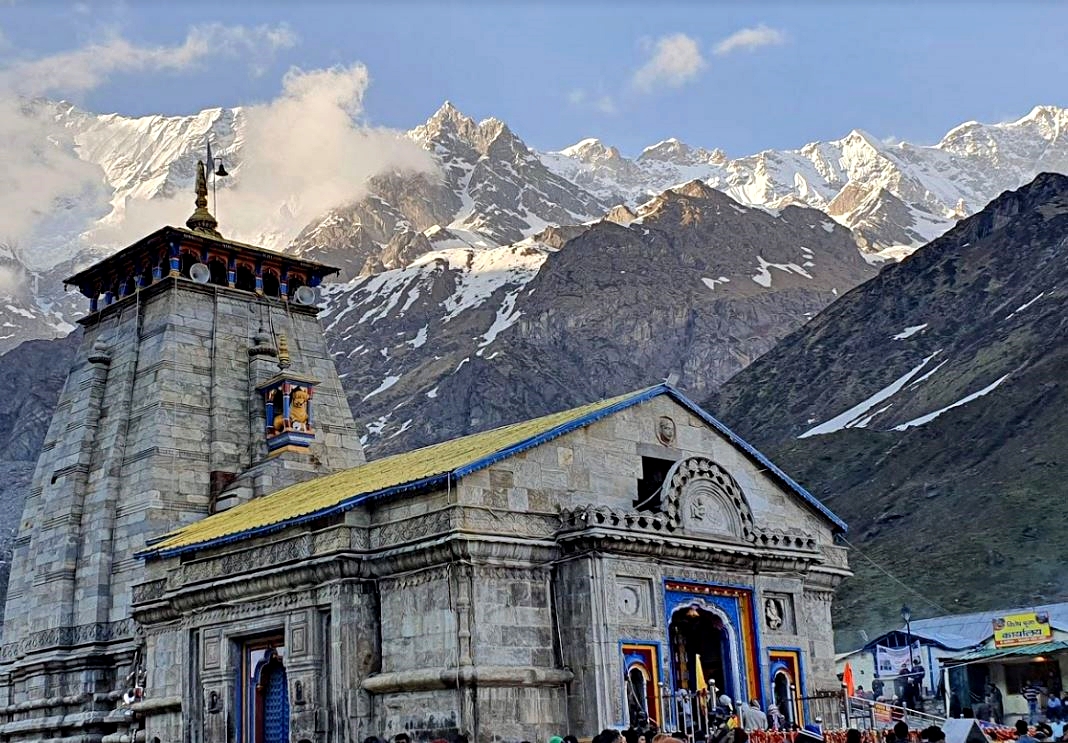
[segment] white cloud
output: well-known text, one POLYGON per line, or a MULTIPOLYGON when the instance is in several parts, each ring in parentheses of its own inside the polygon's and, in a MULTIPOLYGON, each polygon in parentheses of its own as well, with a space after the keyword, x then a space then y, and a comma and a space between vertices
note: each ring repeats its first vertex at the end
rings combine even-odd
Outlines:
POLYGON ((786 36, 783 32, 761 24, 754 27, 741 29, 718 42, 714 48, 714 53, 719 56, 724 56, 737 51, 754 49, 765 46, 784 44, 786 36))
MULTIPOLYGON (((57 107, 43 98, 76 96, 100 85, 113 75, 129 71, 162 72, 192 69, 220 56, 240 59, 254 71, 277 51, 296 43, 287 27, 225 27, 215 24, 191 29, 182 44, 165 47, 142 47, 116 36, 96 44, 33 60, 17 60, 0 67, 0 188, 6 205, 0 214, 0 247, 8 247, 33 268, 49 264, 40 236, 46 233, 70 244, 115 207, 121 209, 86 236, 94 244, 124 244, 164 224, 183 224, 192 209, 192 191, 167 199, 135 200, 113 205, 114 192, 99 165, 81 159, 71 131, 57 123, 57 107)), ((369 74, 361 64, 345 68, 309 71, 292 70, 284 77, 282 94, 272 102, 244 107, 241 160, 226 163, 236 173, 229 188, 220 191, 220 203, 235 205, 224 210, 222 229, 229 237, 253 239, 269 229, 295 234, 305 223, 327 209, 359 198, 366 193, 366 178, 382 171, 434 168, 430 155, 396 133, 366 126, 359 119, 369 74)), ((200 155, 200 141, 187 157, 200 155)))
POLYGON ((679 87, 692 80, 707 66, 696 40, 682 33, 661 37, 652 46, 653 56, 633 74, 632 84, 641 92, 651 92, 661 87, 679 87))
MULTIPOLYGON (((307 223, 331 209, 357 200, 367 194, 367 179, 374 175, 393 171, 432 172, 436 166, 429 153, 398 132, 368 126, 360 122, 364 94, 370 79, 367 70, 361 63, 345 67, 306 71, 294 68, 285 75, 281 96, 268 103, 245 107, 240 162, 226 162, 233 175, 232 184, 219 191, 220 232, 230 238, 261 244, 267 235, 280 235, 273 247, 284 247, 307 223)), ((164 224, 183 224, 192 210, 192 189, 165 200, 137 201, 126 204, 124 218, 118 226, 98 229, 93 238, 112 244, 125 244, 164 224)))
POLYGON ((57 94, 70 96, 93 89, 105 82, 113 73, 174 71, 190 69, 212 57, 239 57, 255 71, 280 50, 291 47, 296 43, 296 36, 285 26, 229 27, 214 23, 191 28, 182 44, 171 46, 139 46, 120 36, 113 35, 104 40, 76 49, 33 60, 19 61, 0 71, 0 90, 29 97, 57 94))
POLYGON ((614 114, 618 112, 614 99, 610 96, 605 95, 598 98, 593 104, 595 109, 604 114, 614 114))
POLYGON ((296 43, 293 34, 285 27, 225 27, 216 23, 192 28, 181 45, 142 47, 116 35, 80 48, 35 59, 10 59, 0 69, 0 159, 5 165, 0 171, 0 192, 5 193, 5 208, 0 214, 0 245, 21 246, 22 257, 32 265, 43 249, 34 238, 34 229, 47 220, 50 231, 62 240, 73 241, 88 222, 106 215, 111 194, 100 167, 79 158, 71 133, 56 121, 55 109, 42 99, 49 96, 75 97, 99 86, 114 74, 133 71, 146 72, 173 71, 191 68, 213 57, 240 57, 253 66, 261 64, 277 51, 296 43))
POLYGON ((582 89, 573 89, 567 93, 567 100, 572 106, 589 108, 601 113, 608 114, 614 114, 619 112, 613 97, 609 95, 592 96, 582 89))

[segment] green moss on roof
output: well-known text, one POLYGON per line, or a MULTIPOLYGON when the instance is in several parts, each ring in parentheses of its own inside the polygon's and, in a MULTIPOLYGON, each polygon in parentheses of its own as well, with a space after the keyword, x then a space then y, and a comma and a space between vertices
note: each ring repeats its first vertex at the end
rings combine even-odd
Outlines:
POLYGON ((496 459, 540 443, 546 435, 559 431, 557 436, 574 429, 574 424, 588 425, 619 406, 626 407, 661 391, 658 386, 552 414, 372 461, 360 466, 293 485, 174 530, 155 542, 142 555, 165 555, 223 543, 241 535, 249 536, 343 510, 368 497, 432 484, 447 477, 455 478, 469 473, 464 469, 481 462, 487 465, 496 459))

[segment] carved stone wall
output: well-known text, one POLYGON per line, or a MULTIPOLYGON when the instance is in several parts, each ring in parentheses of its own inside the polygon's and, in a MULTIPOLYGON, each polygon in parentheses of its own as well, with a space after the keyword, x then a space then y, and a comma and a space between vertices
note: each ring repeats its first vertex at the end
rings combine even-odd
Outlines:
POLYGON ((405 494, 355 510, 329 523, 292 528, 155 567, 136 593, 160 638, 177 623, 184 638, 197 637, 203 661, 219 658, 183 696, 206 721, 201 743, 221 743, 230 732, 226 709, 235 689, 224 673, 235 638, 273 626, 285 627, 294 740, 350 742, 407 729, 416 740, 474 733, 476 742, 534 740, 548 730, 590 735, 607 726, 626 725, 620 644, 631 641, 658 647, 663 680, 670 680, 667 581, 724 587, 744 594, 756 672, 747 676, 767 685, 768 647, 800 648, 810 688, 819 688, 833 662, 827 596, 844 572, 829 526, 711 429, 669 400, 656 399, 477 471, 442 491, 405 494), (633 511, 644 455, 682 461, 667 488, 660 514, 633 511), (707 500, 700 518, 687 511, 697 496, 707 500), (207 713, 212 691, 223 700, 222 711, 207 713))
MULTIPOLYGON (((363 453, 315 311, 291 307, 247 293, 201 286, 185 280, 165 279, 140 292, 137 299, 126 300, 88 318, 83 339, 47 435, 16 541, 0 659, 0 678, 12 703, 37 705, 48 687, 66 685, 36 660, 61 650, 68 664, 83 663, 74 693, 109 693, 108 714, 114 712, 127 670, 109 667, 106 657, 117 657, 139 642, 131 620, 132 586, 146 582, 145 563, 133 555, 151 538, 207 515, 213 500, 212 483, 220 471, 232 474, 252 465, 264 452, 254 422, 258 402, 251 387, 248 350, 261 323, 288 333, 294 366, 322 380, 315 396, 322 437, 297 467, 277 459, 261 484, 268 489, 363 462, 363 453), (25 678, 26 674, 45 674, 40 680, 25 678), (116 686, 99 688, 106 677, 116 686)), ((40 719, 75 720, 71 708, 35 706, 40 719)), ((15 740, 29 734, 8 727, 16 718, 0 716, 0 734, 15 740)), ((53 733, 79 735, 88 730, 83 726, 53 733)), ((96 729, 117 730, 108 721, 96 729)))

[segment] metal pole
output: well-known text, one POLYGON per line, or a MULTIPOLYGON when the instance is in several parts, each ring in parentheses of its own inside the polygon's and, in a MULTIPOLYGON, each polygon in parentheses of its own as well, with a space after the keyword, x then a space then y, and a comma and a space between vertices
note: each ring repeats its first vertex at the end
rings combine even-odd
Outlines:
POLYGON ((949 720, 950 714, 950 670, 949 666, 943 666, 944 703, 945 707, 945 717, 949 720))
POLYGON ((907 668, 907 674, 904 687, 906 696, 906 700, 902 700, 902 705, 907 709, 911 708, 908 702, 915 702, 913 695, 914 691, 912 691, 914 678, 913 669, 914 660, 911 653, 911 647, 912 645, 910 615, 906 614, 905 620, 906 626, 908 659, 907 668))

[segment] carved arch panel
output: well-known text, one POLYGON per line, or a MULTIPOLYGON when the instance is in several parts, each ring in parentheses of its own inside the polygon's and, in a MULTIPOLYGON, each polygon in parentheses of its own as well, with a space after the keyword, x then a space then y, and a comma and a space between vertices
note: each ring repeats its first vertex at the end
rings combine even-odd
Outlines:
POLYGON ((756 536, 752 512, 744 494, 732 476, 720 465, 704 457, 693 457, 679 461, 671 470, 665 489, 665 502, 669 516, 684 529, 695 533, 729 537, 749 542, 755 541, 756 536))

